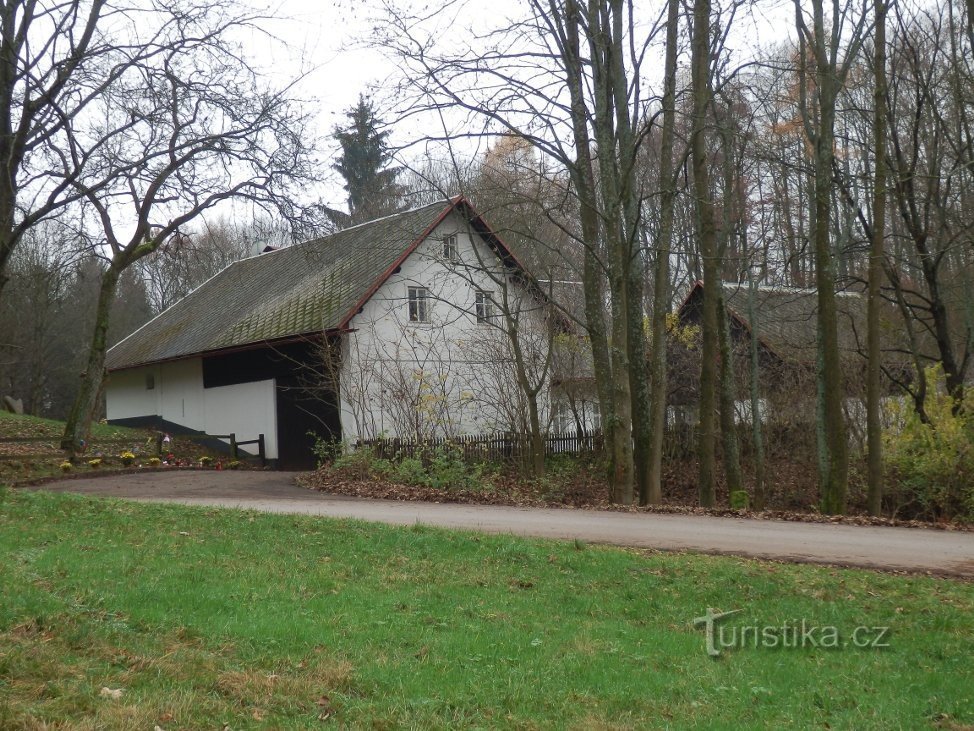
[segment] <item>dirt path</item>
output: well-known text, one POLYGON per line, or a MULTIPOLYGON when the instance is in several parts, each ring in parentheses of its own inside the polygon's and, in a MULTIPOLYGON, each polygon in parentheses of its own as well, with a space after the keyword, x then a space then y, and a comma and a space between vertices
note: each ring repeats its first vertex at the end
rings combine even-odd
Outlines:
POLYGON ((589 542, 668 550, 682 550, 806 562, 933 573, 974 579, 974 533, 905 528, 838 525, 699 516, 624 513, 566 509, 550 509, 387 501, 333 496, 309 491, 293 484, 293 474, 269 472, 185 472, 132 473, 123 476, 68 480, 43 485, 39 489, 188 505, 228 507, 274 513, 293 513, 357 519, 399 525, 421 524, 442 527, 560 539, 579 539, 589 542))

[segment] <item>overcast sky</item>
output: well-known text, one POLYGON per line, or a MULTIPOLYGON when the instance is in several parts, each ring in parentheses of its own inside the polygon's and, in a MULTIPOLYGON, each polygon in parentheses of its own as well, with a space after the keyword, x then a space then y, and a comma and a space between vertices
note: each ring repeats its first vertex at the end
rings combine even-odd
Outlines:
MULTIPOLYGON (((329 136, 336 124, 344 124, 343 112, 355 103, 359 94, 381 85, 399 70, 378 49, 368 48, 366 42, 375 17, 381 10, 383 0, 272 0, 271 14, 278 19, 268 22, 266 30, 281 40, 281 44, 270 44, 264 39, 255 42, 255 61, 283 79, 306 74, 298 89, 302 97, 314 100, 318 123, 317 134, 327 138, 329 157, 336 149, 329 136)), ((793 4, 787 0, 770 0, 737 15, 729 45, 740 53, 756 47, 759 42, 766 45, 783 41, 793 35, 793 4)), ((455 7, 441 12, 447 25, 465 36, 462 25, 482 30, 520 12, 520 0, 493 0, 489 3, 463 3, 462 13, 455 7)), ((322 194, 330 205, 343 207, 345 202, 340 180, 336 174, 329 180, 323 181, 322 194)), ((662 0, 645 0, 639 13, 642 22, 651 23, 663 6, 662 0)), ((417 131, 401 127, 393 130, 393 144, 406 144, 417 131)), ((661 73, 662 61, 660 52, 660 63, 647 63, 644 72, 661 73)), ((385 100, 380 93, 378 99, 380 108, 385 100)), ((417 4, 429 8, 434 7, 425 3, 417 4)))

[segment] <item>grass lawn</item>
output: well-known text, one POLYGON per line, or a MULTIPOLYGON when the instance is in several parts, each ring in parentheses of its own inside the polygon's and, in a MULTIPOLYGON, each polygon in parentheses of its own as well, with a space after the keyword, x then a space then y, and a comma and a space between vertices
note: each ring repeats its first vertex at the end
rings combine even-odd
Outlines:
MULTIPOLYGON (((27 415, 17 415, 0 409, 0 436, 49 437, 58 441, 64 432, 65 422, 27 415)), ((129 438, 145 440, 145 430, 138 430, 101 423, 93 423, 91 429, 91 435, 93 439, 117 439, 129 438)))
POLYGON ((974 585, 953 581, 705 556, 657 554, 556 542, 298 517, 116 502, 73 496, 0 490, 0 729, 87 729, 312 728, 330 724, 355 728, 969 728, 974 721, 974 585), (890 626, 886 649, 738 647, 712 659, 705 652, 703 631, 690 623, 709 608, 742 609, 725 626, 833 625, 846 641, 857 626, 890 626))

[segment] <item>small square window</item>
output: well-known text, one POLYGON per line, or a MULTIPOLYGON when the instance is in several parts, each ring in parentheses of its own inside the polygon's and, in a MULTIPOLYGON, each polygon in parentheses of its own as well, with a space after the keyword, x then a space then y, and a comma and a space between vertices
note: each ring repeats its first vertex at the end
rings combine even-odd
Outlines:
POLYGON ((451 235, 444 238, 443 245, 443 256, 445 260, 452 262, 457 262, 459 257, 458 256, 457 237, 455 235, 451 235))
POLYGON ((492 293, 478 289, 475 294, 475 313, 478 324, 484 324, 493 322, 495 314, 495 305, 492 299, 492 293))
POLYGON ((146 390, 154 390, 155 386, 155 381, 153 373, 148 373, 145 378, 146 390))
POLYGON ((429 317, 430 313, 429 292, 427 288, 423 287, 408 287, 408 314, 410 322, 414 322, 425 323, 430 321, 429 317))

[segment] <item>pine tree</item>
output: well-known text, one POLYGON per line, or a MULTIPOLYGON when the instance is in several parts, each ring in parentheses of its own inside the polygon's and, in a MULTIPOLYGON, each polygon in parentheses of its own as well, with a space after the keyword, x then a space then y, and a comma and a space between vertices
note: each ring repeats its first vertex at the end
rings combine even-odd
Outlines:
POLYGON ((387 143, 388 132, 378 130, 382 123, 377 119, 371 100, 360 95, 358 103, 346 112, 349 123, 344 127, 336 127, 333 135, 341 147, 341 154, 333 167, 346 181, 344 187, 348 194, 348 215, 329 209, 329 214, 335 224, 340 227, 362 223, 402 210, 402 188, 396 181, 402 168, 389 166, 392 156, 387 143))

